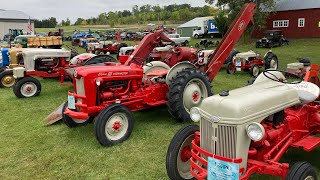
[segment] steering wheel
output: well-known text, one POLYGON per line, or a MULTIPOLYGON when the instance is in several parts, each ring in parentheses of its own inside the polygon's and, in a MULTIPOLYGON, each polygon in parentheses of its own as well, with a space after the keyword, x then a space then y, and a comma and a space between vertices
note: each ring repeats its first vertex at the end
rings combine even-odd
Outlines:
POLYGON ((295 74, 280 70, 269 69, 264 71, 263 70, 263 75, 269 79, 273 81, 279 82, 287 84, 298 84, 302 82, 303 80, 303 78, 295 74), (289 82, 286 80, 288 80, 287 78, 283 79, 279 77, 278 77, 274 74, 271 72, 279 72, 283 74, 285 78, 286 77, 291 77, 295 79, 298 79, 298 81, 289 82))

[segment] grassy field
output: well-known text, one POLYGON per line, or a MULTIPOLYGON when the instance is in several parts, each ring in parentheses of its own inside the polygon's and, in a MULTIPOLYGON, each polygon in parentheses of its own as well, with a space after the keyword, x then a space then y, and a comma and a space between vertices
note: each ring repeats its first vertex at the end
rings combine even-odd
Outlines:
MULTIPOLYGON (((0 179, 167 179, 165 164, 166 152, 171 139, 179 128, 188 125, 175 122, 170 116, 165 106, 134 113, 135 125, 131 137, 123 143, 109 148, 101 147, 94 137, 93 124, 73 129, 70 129, 62 123, 48 127, 44 127, 44 118, 53 110, 67 99, 67 91, 73 87, 61 86, 57 80, 41 80, 42 91, 39 97, 28 99, 17 99, 11 89, 0 89, 0 107, 2 107, 0 134, 0 179)), ((272 49, 279 57, 281 70, 285 68, 287 63, 295 62, 297 57, 310 57, 313 63, 320 64, 320 39, 309 39, 307 40, 293 40, 290 45, 272 49)), ((245 86, 251 77, 248 73, 244 72, 228 75, 223 67, 212 83, 214 93, 218 93, 224 90, 229 90, 245 86)), ((310 162, 320 170, 320 159, 316 158, 320 152, 320 148, 308 153, 298 150, 290 150, 281 161, 292 162, 305 160, 310 162)), ((236 47, 239 51, 256 50, 264 54, 268 49, 255 49, 253 43, 246 45, 241 44, 236 47)), ((253 176, 252 179, 276 179, 268 176, 253 176)), ((190 44, 194 44, 197 40, 193 40, 190 44)))

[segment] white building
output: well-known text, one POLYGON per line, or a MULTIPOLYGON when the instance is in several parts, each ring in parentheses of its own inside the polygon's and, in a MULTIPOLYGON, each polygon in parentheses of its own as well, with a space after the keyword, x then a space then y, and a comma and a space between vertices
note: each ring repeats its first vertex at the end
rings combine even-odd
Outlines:
MULTIPOLYGON (((23 12, 14 10, 6 10, 0 9, 0 39, 3 39, 4 35, 8 33, 9 33, 9 29, 23 29, 23 32, 28 33, 26 32, 30 32, 28 28, 29 16, 23 12)), ((34 30, 34 21, 35 19, 31 17, 31 25, 33 32, 34 30)))

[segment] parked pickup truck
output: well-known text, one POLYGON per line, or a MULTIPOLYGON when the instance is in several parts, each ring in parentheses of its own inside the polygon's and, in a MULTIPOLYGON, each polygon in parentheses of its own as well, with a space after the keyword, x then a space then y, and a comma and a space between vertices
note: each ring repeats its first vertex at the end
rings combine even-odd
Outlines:
MULTIPOLYGON (((185 46, 189 43, 191 38, 189 37, 180 37, 180 35, 178 34, 168 34, 167 36, 172 40, 175 45, 181 45, 185 46)), ((173 43, 168 43, 171 44, 173 43)))

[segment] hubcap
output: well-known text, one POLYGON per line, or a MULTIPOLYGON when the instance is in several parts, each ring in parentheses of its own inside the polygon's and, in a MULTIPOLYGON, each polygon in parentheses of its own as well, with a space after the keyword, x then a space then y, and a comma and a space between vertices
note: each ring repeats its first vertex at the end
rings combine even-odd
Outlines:
POLYGON ((190 160, 189 160, 191 157, 191 143, 194 138, 194 135, 192 134, 185 139, 180 148, 179 151, 177 159, 177 169, 180 175, 183 179, 189 179, 193 178, 193 177, 190 172, 190 160))
POLYGON ((304 180, 313 180, 315 179, 311 176, 307 176, 304 180))
POLYGON ((5 75, 2 79, 1 81, 2 85, 6 87, 10 87, 14 85, 15 81, 14 77, 11 75, 5 75))
POLYGON ((184 107, 188 113, 192 107, 196 107, 199 106, 199 105, 204 98, 208 97, 208 95, 206 87, 204 83, 199 79, 194 79, 190 81, 189 81, 184 90, 183 95, 183 101, 184 107))
POLYGON ((118 113, 114 114, 107 120, 105 128, 105 133, 108 139, 116 141, 117 140, 121 139, 126 133, 128 129, 128 120, 125 114, 121 113, 118 113))
POLYGON ((272 69, 276 70, 277 68, 277 64, 275 60, 273 59, 271 59, 270 62, 270 69, 272 69))
POLYGON ((22 85, 20 90, 22 95, 25 97, 31 97, 35 95, 37 91, 37 86, 32 82, 26 82, 26 83, 22 85))

